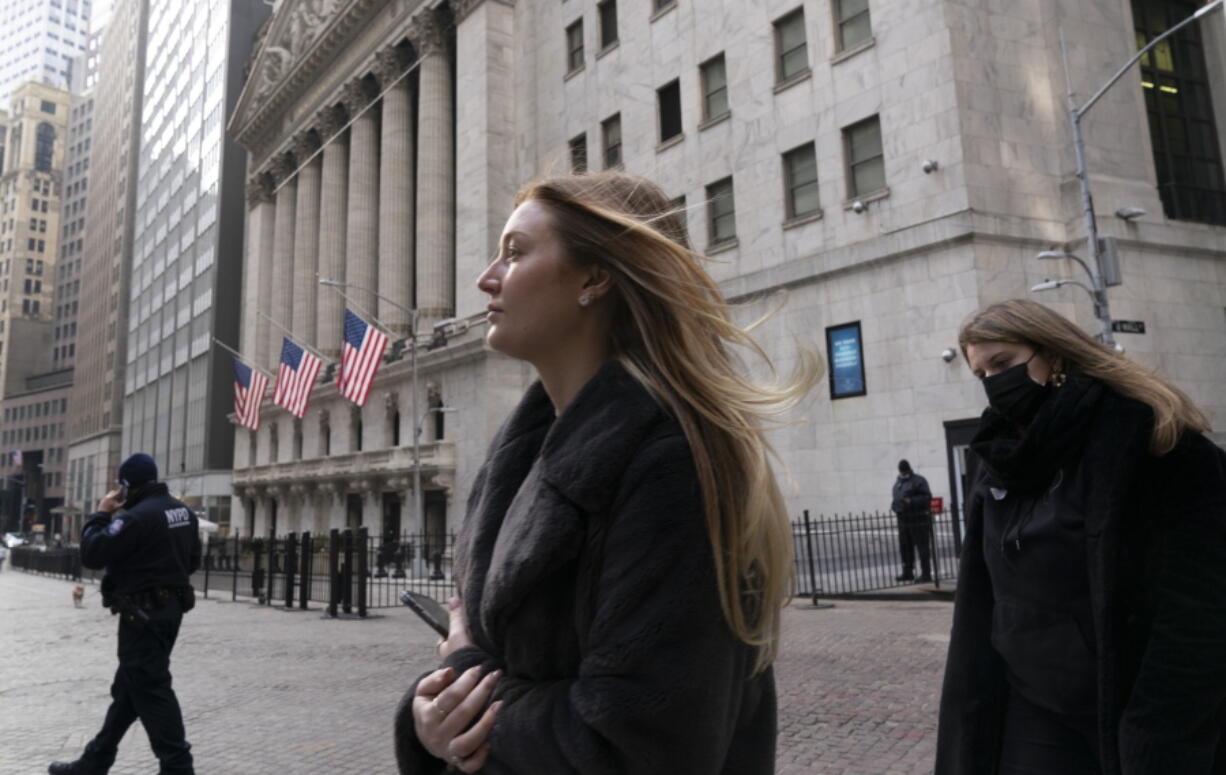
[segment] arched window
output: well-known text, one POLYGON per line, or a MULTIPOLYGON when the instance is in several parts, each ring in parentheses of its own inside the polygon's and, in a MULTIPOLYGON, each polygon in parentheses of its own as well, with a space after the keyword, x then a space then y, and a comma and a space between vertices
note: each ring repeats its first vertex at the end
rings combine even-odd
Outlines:
POLYGON ((54 129, 48 122, 43 122, 38 125, 36 136, 35 169, 39 172, 52 172, 53 166, 53 157, 56 134, 54 129))

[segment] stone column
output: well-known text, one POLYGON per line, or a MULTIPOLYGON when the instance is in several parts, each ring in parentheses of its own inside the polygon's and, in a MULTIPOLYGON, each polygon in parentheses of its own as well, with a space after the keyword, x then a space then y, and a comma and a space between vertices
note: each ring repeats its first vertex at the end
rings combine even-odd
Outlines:
MULTIPOLYGON (((329 107, 320 111, 316 118, 317 129, 323 143, 320 217, 318 239, 319 249, 318 260, 320 276, 342 282, 346 281, 345 260, 347 226, 349 149, 348 136, 341 132, 348 118, 340 107, 329 107)), ((318 348, 325 357, 339 359, 344 302, 334 288, 318 286, 317 334, 318 348)))
POLYGON ((290 496, 286 500, 290 507, 285 515, 286 519, 282 533, 300 533, 309 522, 309 517, 306 513, 309 496, 309 488, 306 483, 296 482, 289 485, 290 496))
POLYGON ((488 298, 476 288, 476 280, 497 250, 503 224, 510 213, 519 182, 516 166, 506 158, 507 149, 515 147, 515 9, 512 4, 490 0, 451 0, 456 20, 456 145, 464 151, 456 157, 455 290, 455 314, 462 317, 484 310, 488 298))
POLYGON ((318 485, 318 497, 317 502, 319 506, 315 519, 312 535, 327 536, 332 527, 343 527, 343 520, 338 522, 336 515, 339 500, 343 498, 342 493, 343 489, 336 480, 323 480, 318 485))
POLYGON ((293 141, 293 152, 300 169, 298 176, 294 241, 293 299, 291 330, 308 344, 315 345, 317 338, 318 261, 319 253, 318 235, 320 226, 320 190, 322 161, 315 153, 319 147, 318 137, 311 130, 297 135, 293 141))
POLYGON ((393 301, 394 305, 378 299, 378 316, 398 338, 408 336, 411 324, 410 317, 402 308, 413 308, 414 248, 414 132, 409 79, 405 75, 408 64, 402 50, 393 47, 382 50, 377 55, 375 74, 383 94, 381 121, 378 257, 380 293, 393 301))
POLYGON ((349 82, 344 89, 343 102, 352 119, 350 132, 348 191, 348 229, 346 245, 347 282, 351 284, 344 292, 360 309, 353 310, 359 314, 377 314, 373 291, 377 282, 378 243, 379 145, 377 108, 367 108, 377 95, 368 81, 360 79, 349 82))
POLYGON ((419 326, 428 330, 432 322, 452 316, 454 308, 454 220, 455 186, 453 161, 454 139, 452 120, 452 79, 446 44, 445 31, 436 14, 428 11, 419 14, 408 33, 420 57, 418 118, 419 142, 417 173, 417 308, 420 314, 419 326))
POLYGON ((275 196, 276 207, 270 296, 272 324, 269 333, 269 359, 264 365, 275 373, 280 356, 281 341, 285 334, 282 327, 288 328, 292 321, 292 277, 294 265, 294 242, 297 187, 297 178, 293 174, 295 167, 293 157, 288 154, 281 154, 273 161, 272 174, 277 190, 275 196))
POLYGON ((272 279, 271 275, 275 211, 271 182, 268 173, 258 173, 248 184, 246 192, 248 208, 246 238, 245 278, 243 288, 242 334, 240 348, 245 357, 251 359, 248 366, 262 366, 268 362, 269 323, 260 313, 271 315, 270 296, 272 279))

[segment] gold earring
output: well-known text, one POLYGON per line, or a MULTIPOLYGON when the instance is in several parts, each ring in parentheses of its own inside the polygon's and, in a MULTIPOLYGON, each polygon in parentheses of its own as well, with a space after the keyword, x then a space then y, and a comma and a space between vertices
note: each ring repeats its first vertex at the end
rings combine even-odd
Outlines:
POLYGON ((1050 378, 1050 381, 1053 386, 1057 388, 1061 387, 1067 382, 1067 374, 1063 371, 1053 371, 1050 378))

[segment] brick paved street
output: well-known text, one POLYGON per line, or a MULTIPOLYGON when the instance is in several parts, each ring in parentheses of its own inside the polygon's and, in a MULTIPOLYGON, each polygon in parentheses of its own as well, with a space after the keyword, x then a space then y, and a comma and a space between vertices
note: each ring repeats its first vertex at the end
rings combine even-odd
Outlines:
MULTIPOLYGON (((288 612, 226 601, 203 601, 186 617, 174 658, 175 682, 200 775, 349 775, 394 772, 389 715, 409 679, 431 666, 433 637, 406 609, 379 610, 368 621, 323 620, 320 610, 288 612)), ((888 775, 931 771, 937 695, 951 610, 948 602, 855 602, 817 611, 798 603, 785 616, 786 641, 777 671, 781 696, 779 775, 865 773, 888 775)), ((0 676, 0 775, 37 775, 52 758, 74 758, 101 721, 115 664, 115 621, 99 604, 96 586, 87 586, 85 609, 72 608, 69 583, 6 569, 0 575, 0 651, 5 669, 0 676)), ((152 775, 157 768, 142 730, 134 726, 121 747, 114 775, 152 775)))

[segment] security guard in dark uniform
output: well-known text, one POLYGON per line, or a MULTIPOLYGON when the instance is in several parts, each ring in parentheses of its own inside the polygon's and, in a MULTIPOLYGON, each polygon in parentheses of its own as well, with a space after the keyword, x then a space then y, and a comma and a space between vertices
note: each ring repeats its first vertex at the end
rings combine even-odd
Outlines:
POLYGON ((102 583, 103 604, 120 616, 118 632, 118 668, 111 689, 113 700, 102 727, 76 762, 50 764, 50 775, 100 775, 107 772, 116 758, 118 744, 131 724, 139 718, 145 728, 163 775, 193 775, 193 761, 185 735, 180 708, 171 686, 170 657, 183 615, 196 601, 188 578, 200 565, 201 549, 196 515, 180 501, 170 496, 166 485, 157 481, 157 467, 151 456, 138 452, 123 462, 118 471, 119 488, 107 494, 85 524, 81 540, 81 560, 86 568, 107 570, 102 583))

